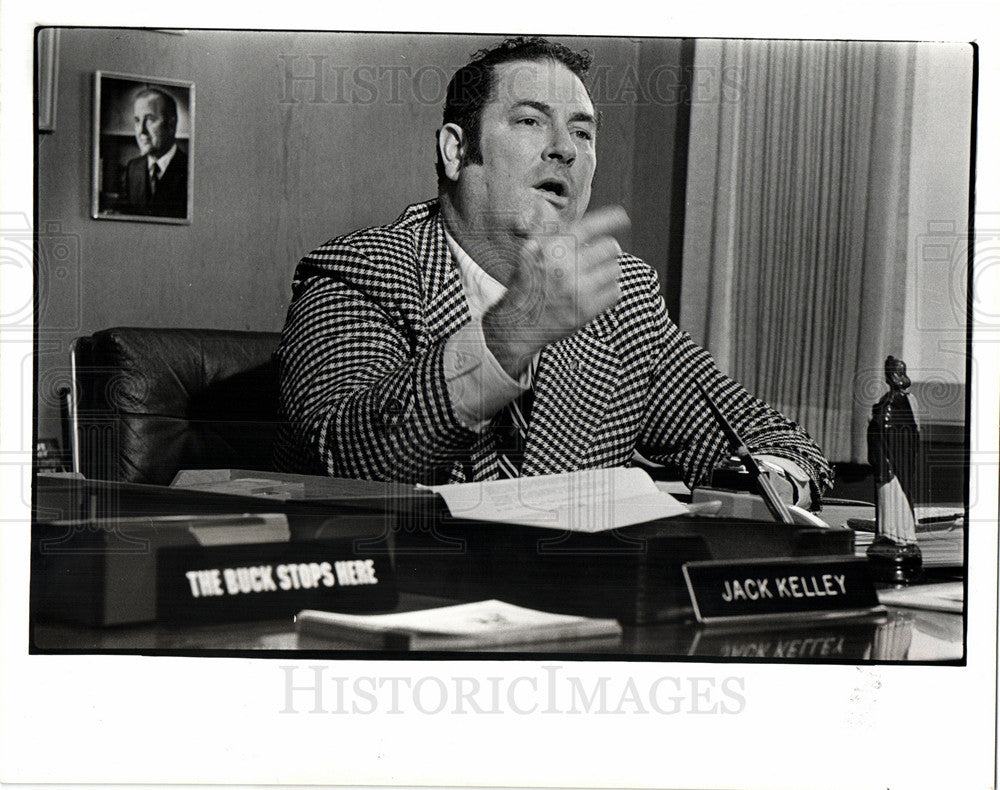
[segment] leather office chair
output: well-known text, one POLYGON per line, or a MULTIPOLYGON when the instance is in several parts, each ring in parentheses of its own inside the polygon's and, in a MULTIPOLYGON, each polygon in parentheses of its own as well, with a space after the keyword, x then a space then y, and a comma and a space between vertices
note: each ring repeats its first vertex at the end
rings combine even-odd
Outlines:
POLYGON ((272 469, 272 442, 276 428, 278 384, 277 369, 272 357, 281 335, 274 333, 191 329, 114 328, 76 339, 71 350, 72 384, 69 413, 73 468, 88 478, 168 485, 180 469, 215 468, 272 469))

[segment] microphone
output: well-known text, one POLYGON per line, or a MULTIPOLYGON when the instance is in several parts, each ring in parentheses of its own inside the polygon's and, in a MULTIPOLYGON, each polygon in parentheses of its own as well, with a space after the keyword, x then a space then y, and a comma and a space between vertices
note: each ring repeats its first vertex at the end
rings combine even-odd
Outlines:
POLYGON ((737 432, 727 420, 720 409, 698 380, 694 380, 695 384, 702 395, 731 446, 732 451, 739 459, 756 484, 762 498, 775 520, 788 524, 795 523, 790 511, 773 487, 768 476, 761 468, 737 432))

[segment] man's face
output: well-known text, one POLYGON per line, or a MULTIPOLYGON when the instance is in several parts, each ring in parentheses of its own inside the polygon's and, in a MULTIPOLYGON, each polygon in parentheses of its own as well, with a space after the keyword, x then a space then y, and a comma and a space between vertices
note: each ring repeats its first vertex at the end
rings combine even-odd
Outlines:
POLYGON ((581 80, 561 63, 545 60, 504 63, 495 68, 492 93, 482 112, 480 139, 483 164, 465 163, 460 171, 456 192, 458 209, 465 217, 492 236, 521 237, 555 228, 582 217, 588 206, 596 163, 596 123, 593 105, 581 80))
POLYGON ((165 113, 164 101, 159 95, 139 97, 134 104, 134 115, 133 120, 136 140, 142 155, 161 156, 168 151, 174 142, 176 121, 165 113))

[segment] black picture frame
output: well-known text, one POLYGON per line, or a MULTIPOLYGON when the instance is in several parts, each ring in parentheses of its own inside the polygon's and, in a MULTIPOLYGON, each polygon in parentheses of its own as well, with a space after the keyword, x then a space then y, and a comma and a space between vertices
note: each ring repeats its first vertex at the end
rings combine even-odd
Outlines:
POLYGON ((94 80, 93 139, 92 216, 96 219, 181 224, 191 224, 193 217, 195 106, 195 83, 168 78, 96 71, 94 80), (137 96, 147 88, 159 91, 174 99, 177 111, 175 137, 177 152, 166 168, 158 200, 151 196, 133 121, 133 109, 137 96))

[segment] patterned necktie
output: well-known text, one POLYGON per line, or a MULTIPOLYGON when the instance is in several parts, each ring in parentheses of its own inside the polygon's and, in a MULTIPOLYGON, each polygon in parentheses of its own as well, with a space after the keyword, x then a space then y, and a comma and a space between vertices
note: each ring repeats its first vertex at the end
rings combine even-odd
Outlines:
POLYGON ((519 477, 524 455, 530 414, 534 398, 534 372, 535 364, 533 361, 529 368, 527 377, 529 388, 497 413, 493 423, 493 428, 497 441, 497 450, 500 476, 510 478, 519 477))

